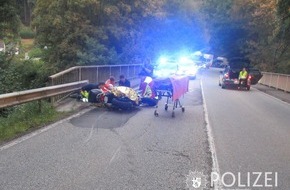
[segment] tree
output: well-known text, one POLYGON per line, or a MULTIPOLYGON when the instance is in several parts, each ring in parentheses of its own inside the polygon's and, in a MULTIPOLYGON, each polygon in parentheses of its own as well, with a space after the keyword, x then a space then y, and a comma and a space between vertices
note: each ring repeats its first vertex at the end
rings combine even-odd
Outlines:
POLYGON ((99 4, 99 1, 83 0, 70 1, 66 0, 62 1, 46 0, 38 0, 34 13, 35 17, 34 24, 37 30, 37 41, 41 47, 47 46, 48 48, 46 60, 50 63, 54 63, 58 68, 63 69, 74 65, 93 64, 106 64, 110 63, 110 59, 104 59, 104 57, 112 57, 112 51, 100 42, 102 41, 106 41, 107 37, 102 27, 97 27, 92 24, 92 20, 89 18, 97 18, 96 15, 99 4), (91 56, 95 54, 97 56, 91 56))
MULTIPOLYGON (((1 4, 0 11, 1 15, 0 16, 0 39, 2 39, 6 45, 6 55, 2 60, 12 59, 10 58, 14 55, 10 53, 11 56, 8 56, 9 52, 13 51, 15 48, 19 40, 19 33, 18 35, 20 24, 20 20, 18 14, 17 16, 16 4, 15 0, 1 0, 1 4)), ((0 65, 0 68, 4 63, 3 61, 0 65)))
POLYGON ((250 20, 249 18, 249 23, 246 28, 248 33, 247 45, 245 47, 245 51, 250 59, 256 64, 258 64, 263 70, 267 70, 274 71, 276 67, 277 61, 277 53, 279 44, 275 40, 275 31, 278 26, 276 15, 276 0, 252 0, 248 2, 251 7, 249 14, 250 20))
POLYGON ((279 0, 277 6, 277 13, 279 20, 279 26, 277 32, 277 38, 280 43, 278 54, 280 59, 280 63, 278 66, 278 72, 281 72, 290 73, 290 61, 289 63, 290 57, 290 52, 289 54, 290 48, 290 0, 279 0))
POLYGON ((215 54, 227 56, 240 56, 249 58, 253 64, 257 65, 266 71, 285 72, 290 71, 290 63, 288 67, 286 63, 289 59, 289 21, 289 0, 252 0, 234 1, 228 0, 224 1, 212 0, 206 0, 203 5, 203 9, 206 21, 210 36, 209 44, 215 54))
POLYGON ((40 45, 49 47, 47 59, 50 62, 55 62, 58 68, 64 68, 75 65, 106 64, 115 64, 132 59, 132 52, 136 51, 136 42, 142 31, 139 24, 142 19, 147 17, 154 16, 154 12, 159 9, 163 1, 157 0, 152 0, 148 1, 142 0, 136 1, 128 0, 120 1, 114 0, 108 1, 100 0, 96 1, 90 0, 77 0, 73 1, 64 0, 60 2, 51 0, 37 0, 36 7, 34 13, 35 17, 34 24, 37 30, 37 41, 40 45))
POLYGON ((201 50, 205 45, 205 39, 203 27, 200 18, 197 16, 196 11, 199 8, 196 8, 197 4, 191 1, 167 0, 159 11, 158 16, 146 17, 140 25, 139 31, 141 31, 137 43, 139 51, 138 55, 141 57, 148 57, 152 59, 157 59, 160 55, 165 54, 192 53, 190 52, 201 50))
POLYGON ((17 5, 16 7, 18 10, 20 18, 23 24, 27 26, 30 26, 32 17, 32 13, 36 2, 36 0, 16 0, 16 5, 17 5))
POLYGON ((209 45, 212 53, 219 56, 225 56, 229 57, 240 56, 244 56, 241 50, 245 43, 246 33, 244 26, 246 22, 245 18, 241 17, 239 14, 239 12, 234 9, 239 1, 225 0, 221 1, 217 0, 208 0, 203 2, 203 7, 202 11, 204 16, 204 20, 209 33, 209 45))

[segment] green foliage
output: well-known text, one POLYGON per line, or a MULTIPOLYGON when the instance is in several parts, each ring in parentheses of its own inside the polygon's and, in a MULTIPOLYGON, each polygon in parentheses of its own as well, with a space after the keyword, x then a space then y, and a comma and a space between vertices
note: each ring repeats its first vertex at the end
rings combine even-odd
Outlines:
POLYGON ((12 62, 7 65, 7 63, 1 67, 0 68, 0 94, 9 93, 11 92, 37 88, 45 86, 48 79, 48 77, 51 73, 51 69, 43 62, 41 60, 37 61, 29 60, 24 61, 19 61, 13 60, 13 62, 12 62))
POLYGON ((16 71, 17 67, 16 65, 12 65, 8 67, 5 63, 0 68, 0 94, 8 93, 10 92, 17 91, 21 89, 21 75, 16 71))
POLYGON ((290 62, 289 61, 287 62, 282 62, 278 64, 277 72, 280 73, 290 74, 290 62))
POLYGON ((290 59, 289 54, 290 46, 290 29, 289 25, 290 21, 289 10, 290 5, 289 0, 266 0, 254 0, 235 1, 229 0, 224 1, 214 0, 205 0, 203 6, 204 16, 210 36, 209 44, 213 53, 219 56, 226 56, 230 57, 235 56, 242 56, 247 57, 255 64, 266 71, 279 72, 288 72, 287 67, 288 69, 287 63, 290 59))
POLYGON ((156 17, 156 11, 160 12, 162 6, 165 1, 155 0, 146 1, 144 0, 138 0, 133 3, 129 0, 125 1, 107 1, 101 0, 97 1, 85 0, 67 1, 69 0, 59 1, 51 1, 38 0, 34 12, 35 16, 34 25, 37 30, 37 42, 42 46, 50 46, 49 54, 47 54, 46 60, 56 63, 57 67, 61 69, 76 65, 109 64, 113 64, 129 60, 131 51, 127 52, 128 45, 133 45, 137 48, 136 42, 139 42, 143 28, 140 21, 150 17, 156 17), (126 59, 118 60, 122 57, 126 59))
POLYGON ((87 47, 85 42, 87 38, 93 38, 95 33, 93 27, 89 24, 89 20, 87 20, 85 13, 85 9, 89 9, 88 1, 84 2, 83 6, 78 6, 79 1, 72 2, 68 1, 39 1, 35 10, 36 19, 35 19, 34 23, 37 28, 37 41, 42 47, 47 46, 49 47, 49 52, 47 55, 46 59, 56 63, 57 67, 61 69, 69 67, 77 64, 82 61, 78 56, 78 52, 85 52, 89 51, 87 47))
POLYGON ((16 4, 15 0, 1 0, 0 13, 1 13, 0 16, 0 39, 4 39, 6 44, 10 43, 9 42, 14 40, 18 38, 18 32, 20 25, 20 21, 16 8, 16 4))
MULTIPOLYGON (((10 44, 11 49, 18 44, 19 15, 23 23, 28 27, 32 18, 34 19, 33 26, 36 30, 36 44, 43 49, 46 45, 49 49, 43 53, 43 59, 52 67, 60 70, 77 65, 116 64, 136 63, 136 60, 153 59, 162 52, 178 51, 185 49, 189 51, 202 50, 213 53, 218 56, 245 56, 249 58, 256 64, 264 67, 271 71, 275 71, 289 60, 290 29, 289 0, 246 0, 242 1, 224 0, 140 0, 133 1, 129 0, 120 1, 116 0, 76 0, 72 1, 68 0, 57 1, 53 0, 6 0, 0 8, 1 12, 6 14, 0 15, 1 33, 0 37, 4 37, 6 44, 10 44), (31 13, 34 8, 33 17, 31 13)), ((29 28, 24 28, 19 33, 24 38, 33 37, 33 33, 29 28)), ((33 50, 31 54, 38 56, 41 51, 33 50)), ((6 60, 10 61, 14 56, 7 56, 6 60)))
POLYGON ((43 101, 41 103, 41 111, 39 110, 39 106, 38 102, 29 103, 17 106, 16 106, 12 109, 8 109, 9 114, 5 117, 4 117, 0 115, 0 142, 13 138, 18 135, 25 132, 37 127, 43 126, 60 118, 61 114, 56 112, 53 108, 50 103, 43 101))
POLYGON ((38 48, 33 48, 35 49, 30 50, 28 54, 29 57, 32 58, 39 58, 43 57, 43 53, 44 54, 42 49, 38 48))
POLYGON ((30 26, 32 18, 32 12, 37 0, 14 0, 16 1, 16 5, 17 11, 20 17, 22 23, 26 26, 30 26))
POLYGON ((31 39, 35 37, 35 32, 33 32, 30 28, 26 27, 24 27, 20 30, 20 34, 19 32, 21 38, 24 39, 31 39))
POLYGON ((203 12, 207 28, 208 28, 210 36, 209 43, 211 52, 219 56, 233 57, 238 56, 243 56, 242 49, 246 42, 245 37, 246 39, 245 23, 246 23, 244 18, 238 18, 238 13, 234 12, 233 9, 235 2, 230 0, 218 1, 220 0, 209 0, 204 2, 202 12, 203 12))
POLYGON ((289 69, 290 51, 290 6, 290 0, 279 0, 278 3, 277 14, 280 19, 278 31, 277 33, 277 37, 282 43, 279 48, 280 48, 279 51, 280 49, 281 62, 284 62, 286 69, 288 72, 286 73, 290 73, 289 69))
POLYGON ((16 3, 15 0, 3 0, 1 1, 0 12, 0 39, 3 40, 6 46, 6 55, 4 55, 3 60, 4 61, 0 63, 0 68, 4 63, 4 62, 9 61, 13 58, 15 49, 16 48, 19 41, 19 36, 18 32, 20 27, 20 21, 16 7, 16 3))

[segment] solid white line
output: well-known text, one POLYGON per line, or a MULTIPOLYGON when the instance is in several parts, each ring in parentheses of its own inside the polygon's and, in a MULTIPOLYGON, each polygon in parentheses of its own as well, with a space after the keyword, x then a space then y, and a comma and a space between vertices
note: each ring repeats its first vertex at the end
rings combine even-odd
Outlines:
POLYGON ((86 109, 65 119, 59 121, 55 123, 42 128, 33 132, 16 139, 0 147, 0 152, 18 144, 19 144, 33 137, 51 129, 67 121, 68 121, 73 118, 77 117, 86 113, 93 109, 94 108, 88 108, 90 109, 86 109))
MULTIPOLYGON (((220 173, 218 161, 215 147, 213 135, 211 126, 209 120, 209 119, 206 102, 204 94, 203 86, 202 81, 201 79, 200 82, 201 90, 203 102, 203 106, 205 118, 207 132, 209 145, 210 147, 211 154, 212 160, 212 172, 216 172, 216 175, 217 173, 219 177, 220 175, 220 173)), ((221 186, 220 181, 214 183, 214 189, 216 190, 221 189, 221 186)))

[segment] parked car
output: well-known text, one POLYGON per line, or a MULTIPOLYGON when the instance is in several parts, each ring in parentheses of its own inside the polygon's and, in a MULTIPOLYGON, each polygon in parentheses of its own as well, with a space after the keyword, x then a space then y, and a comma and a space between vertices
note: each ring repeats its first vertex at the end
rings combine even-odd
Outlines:
POLYGON ((225 71, 221 71, 219 79, 219 85, 223 88, 234 87, 238 87, 239 85, 239 75, 240 71, 245 67, 248 73, 248 76, 245 82, 247 83, 243 85, 245 86, 247 90, 250 90, 250 86, 258 83, 262 76, 261 72, 256 68, 253 68, 248 60, 240 58, 233 58, 228 61, 228 66, 223 70, 225 71))

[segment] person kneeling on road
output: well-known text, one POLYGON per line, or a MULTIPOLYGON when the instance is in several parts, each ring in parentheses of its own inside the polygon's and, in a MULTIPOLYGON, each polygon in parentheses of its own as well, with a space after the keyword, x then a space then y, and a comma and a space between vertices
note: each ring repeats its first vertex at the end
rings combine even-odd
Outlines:
POLYGON ((119 80, 120 78, 119 82, 119 86, 131 87, 130 81, 127 79, 126 79, 124 75, 120 75, 119 80))
POLYGON ((91 83, 89 84, 88 84, 82 87, 80 91, 80 93, 81 97, 80 97, 83 102, 88 102, 89 100, 89 94, 92 89, 97 89, 98 87, 98 85, 96 84, 91 83))
POLYGON ((154 106, 156 105, 158 101, 155 97, 154 84, 153 79, 144 72, 141 71, 139 74, 140 79, 141 77, 141 82, 139 88, 139 89, 141 93, 141 102, 140 106, 154 106))

